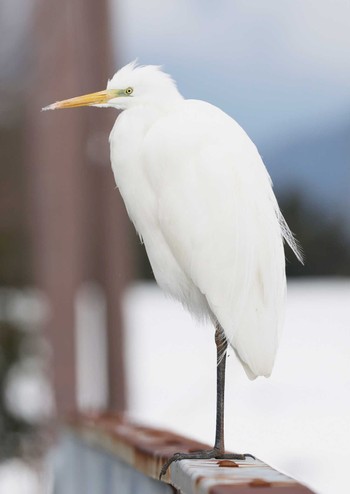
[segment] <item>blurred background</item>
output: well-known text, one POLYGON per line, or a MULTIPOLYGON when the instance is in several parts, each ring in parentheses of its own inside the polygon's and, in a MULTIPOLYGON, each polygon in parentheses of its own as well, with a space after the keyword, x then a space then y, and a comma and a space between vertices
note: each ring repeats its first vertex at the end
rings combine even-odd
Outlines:
POLYGON ((159 64, 174 77, 184 97, 207 100, 225 110, 241 124, 257 145, 272 178, 281 209, 305 251, 305 266, 301 266, 288 251, 287 270, 291 286, 285 338, 271 385, 241 382, 239 367, 229 392, 242 400, 235 398, 237 423, 268 399, 277 414, 265 409, 272 422, 260 422, 260 432, 274 428, 276 435, 258 436, 266 450, 233 432, 244 450, 252 450, 324 493, 341 492, 321 465, 326 456, 325 434, 339 452, 350 404, 345 398, 350 380, 350 215, 350 56, 350 3, 346 0, 231 1, 111 0, 0 0, 0 10, 0 492, 52 492, 51 462, 47 453, 54 442, 55 419, 77 410, 127 410, 142 420, 173 428, 211 442, 203 432, 213 420, 212 411, 190 427, 181 418, 183 407, 191 394, 191 378, 178 388, 174 367, 185 352, 190 374, 194 347, 200 363, 208 370, 194 382, 199 394, 189 406, 194 417, 198 403, 202 411, 212 404, 214 385, 208 396, 206 383, 214 373, 215 361, 208 368, 205 355, 212 359, 212 329, 197 326, 175 302, 166 301, 156 288, 144 250, 128 220, 110 171, 108 134, 116 116, 114 110, 89 108, 42 114, 39 109, 54 101, 103 89, 117 68, 137 58, 141 64, 159 64), (172 327, 163 353, 158 343, 156 356, 152 352, 170 318, 172 327), (188 329, 194 344, 185 350, 178 344, 180 334, 188 329), (333 409, 324 411, 324 390, 339 390, 332 398, 333 409), (298 445, 277 447, 278 438, 298 437, 298 445), (159 370, 165 369, 172 385, 164 389, 159 370), (303 416, 299 406, 311 392, 312 398, 303 416), (314 418, 320 417, 320 428, 314 427, 314 418), (278 419, 285 417, 278 434, 278 419), (315 450, 306 449, 316 440, 315 450), (287 398, 293 396, 294 409, 287 398))

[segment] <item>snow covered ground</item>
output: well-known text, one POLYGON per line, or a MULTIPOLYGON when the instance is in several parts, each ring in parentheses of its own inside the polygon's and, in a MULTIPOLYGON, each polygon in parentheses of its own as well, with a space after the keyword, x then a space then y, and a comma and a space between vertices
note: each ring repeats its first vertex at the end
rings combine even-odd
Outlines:
MULTIPOLYGON (((290 281, 285 329, 273 374, 270 379, 260 378, 253 382, 248 380, 232 351, 228 360, 226 392, 226 448, 238 452, 250 452, 270 464, 307 484, 320 494, 341 494, 349 492, 347 471, 350 455, 350 279, 290 281)), ((211 444, 214 439, 215 415, 215 358, 214 331, 212 327, 199 324, 176 302, 167 298, 153 283, 142 283, 131 287, 125 298, 125 358, 130 413, 140 421, 171 429, 211 444)), ((51 463, 49 458, 36 472, 17 459, 1 464, 0 473, 0 493, 51 494, 51 463)), ((94 353, 81 361, 87 371, 84 382, 91 383, 86 395, 89 403, 101 404, 100 390, 96 395, 95 369, 91 365, 91 359, 96 357, 96 334, 86 348, 94 353)), ((83 320, 101 330, 102 321, 94 316, 83 320)), ((105 363, 103 357, 96 365, 104 367, 105 363)))
MULTIPOLYGON (((237 452, 249 452, 307 484, 320 494, 348 493, 348 466, 350 455, 350 280, 333 280, 293 281, 289 283, 288 307, 284 333, 273 374, 270 379, 260 378, 253 382, 249 382, 232 352, 228 361, 226 392, 226 447, 237 452)), ((140 421, 171 429, 212 444, 214 437, 215 415, 215 346, 213 340, 214 332, 211 327, 198 324, 175 302, 166 298, 154 284, 139 284, 129 290, 125 304, 126 332, 125 348, 130 411, 140 421)))

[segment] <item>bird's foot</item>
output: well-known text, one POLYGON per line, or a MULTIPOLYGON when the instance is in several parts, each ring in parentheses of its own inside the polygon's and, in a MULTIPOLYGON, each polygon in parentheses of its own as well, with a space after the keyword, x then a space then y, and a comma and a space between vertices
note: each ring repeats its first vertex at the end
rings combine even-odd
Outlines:
POLYGON ((223 453, 217 448, 212 448, 214 449, 196 451, 188 453, 177 453, 173 454, 163 466, 160 473, 159 477, 160 481, 162 477, 166 473, 170 465, 175 462, 185 459, 224 459, 241 460, 245 460, 247 456, 251 457, 254 459, 256 458, 250 454, 224 453, 223 453))

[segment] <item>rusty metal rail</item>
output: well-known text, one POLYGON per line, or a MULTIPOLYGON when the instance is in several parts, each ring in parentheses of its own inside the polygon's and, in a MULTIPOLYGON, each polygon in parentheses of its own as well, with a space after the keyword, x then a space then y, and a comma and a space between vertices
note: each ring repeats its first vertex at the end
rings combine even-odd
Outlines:
MULTIPOLYGON (((125 481, 126 476, 138 476, 138 486, 145 484, 142 492, 176 492, 184 494, 246 494, 253 492, 279 494, 311 494, 311 490, 259 460, 248 458, 244 461, 218 460, 183 460, 172 465, 162 482, 158 481, 159 472, 163 464, 175 451, 191 451, 209 447, 204 444, 167 431, 138 425, 131 422, 123 415, 80 415, 69 420, 67 428, 69 435, 76 438, 89 453, 89 471, 95 469, 100 457, 108 457, 110 462, 119 462, 118 473, 111 477, 106 473, 108 469, 106 464, 103 468, 103 478, 105 483, 109 479, 110 485, 103 485, 103 493, 119 492, 126 494, 140 492, 136 487, 136 481, 125 481), (122 472, 123 466, 128 473, 122 472), (126 485, 133 486, 128 490, 126 485), (113 476, 113 486, 110 484, 113 476), (122 488, 122 477, 124 483, 122 488)), ((73 453, 70 461, 77 461, 82 449, 79 454, 73 453)), ((59 489, 60 493, 65 494, 69 491, 59 489)), ((75 471, 83 472, 79 466, 75 471)))

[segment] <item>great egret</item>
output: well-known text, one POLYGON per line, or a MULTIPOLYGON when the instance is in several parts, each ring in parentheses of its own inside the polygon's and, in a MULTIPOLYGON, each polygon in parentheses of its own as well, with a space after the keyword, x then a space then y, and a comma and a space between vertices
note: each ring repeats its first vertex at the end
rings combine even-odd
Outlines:
POLYGON ((110 135, 111 161, 115 179, 129 215, 143 241, 156 279, 159 285, 199 318, 208 318, 214 323, 217 352, 217 409, 215 446, 210 451, 174 454, 162 468, 162 476, 171 463, 186 458, 218 458, 224 457, 245 459, 244 455, 224 454, 224 393, 226 348, 230 344, 251 380, 259 376, 268 377, 271 373, 278 344, 284 309, 286 286, 283 238, 288 242, 298 259, 302 261, 300 250, 279 209, 268 173, 254 144, 237 122, 215 106, 203 101, 184 99, 170 76, 156 66, 139 66, 134 62, 120 69, 108 82, 106 90, 66 100, 49 105, 44 109, 54 109, 84 106, 112 107, 124 111, 118 117, 110 135))

